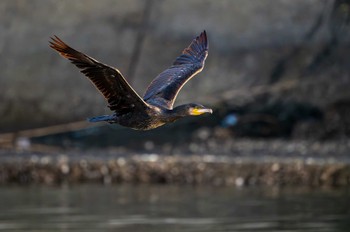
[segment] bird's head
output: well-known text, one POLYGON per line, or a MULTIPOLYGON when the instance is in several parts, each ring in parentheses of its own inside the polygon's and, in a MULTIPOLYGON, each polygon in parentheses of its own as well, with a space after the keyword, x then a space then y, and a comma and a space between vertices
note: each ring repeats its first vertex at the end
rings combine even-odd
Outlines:
POLYGON ((213 111, 212 109, 204 107, 205 106, 195 103, 189 103, 191 104, 182 105, 175 108, 174 109, 175 113, 176 111, 178 115, 185 116, 197 116, 206 113, 212 113, 213 111))

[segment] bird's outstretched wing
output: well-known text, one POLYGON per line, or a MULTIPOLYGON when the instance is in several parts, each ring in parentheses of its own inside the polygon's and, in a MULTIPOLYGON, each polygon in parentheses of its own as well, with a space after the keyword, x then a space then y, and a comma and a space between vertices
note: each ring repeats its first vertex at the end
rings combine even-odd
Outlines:
POLYGON ((158 75, 151 83, 145 93, 143 99, 147 102, 153 104, 157 104, 169 109, 173 109, 173 105, 178 93, 188 80, 189 80, 203 69, 205 60, 208 54, 208 43, 206 33, 204 30, 199 36, 195 38, 187 48, 183 50, 182 54, 175 60, 172 66, 158 75))
POLYGON ((119 114, 123 114, 138 109, 146 107, 146 104, 143 100, 134 90, 118 70, 107 65, 103 64, 92 58, 72 48, 66 44, 55 35, 50 42, 50 47, 57 51, 61 55, 69 60, 80 69, 103 95, 109 103, 109 108, 119 114))

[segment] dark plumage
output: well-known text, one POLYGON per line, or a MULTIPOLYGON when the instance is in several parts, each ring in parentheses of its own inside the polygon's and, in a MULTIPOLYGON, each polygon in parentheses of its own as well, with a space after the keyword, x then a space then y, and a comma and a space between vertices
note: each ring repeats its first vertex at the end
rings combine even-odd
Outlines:
POLYGON ((147 89, 143 98, 140 97, 117 69, 104 64, 70 47, 56 36, 50 41, 50 47, 59 52, 59 54, 68 59, 81 70, 104 96, 108 102, 110 108, 115 114, 95 117, 89 120, 92 122, 106 121, 110 123, 115 123, 138 130, 149 130, 174 121, 182 117, 199 115, 205 113, 212 113, 212 110, 199 104, 192 103, 178 106, 173 108, 174 102, 178 93, 187 81, 203 69, 205 60, 208 54, 208 43, 205 30, 197 37, 190 44, 174 62, 172 66, 158 75, 151 83, 147 89))

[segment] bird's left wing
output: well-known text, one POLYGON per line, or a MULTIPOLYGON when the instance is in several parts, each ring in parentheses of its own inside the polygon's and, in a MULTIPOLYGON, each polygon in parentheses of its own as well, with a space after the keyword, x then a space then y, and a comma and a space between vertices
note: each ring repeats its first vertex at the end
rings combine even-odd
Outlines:
POLYGON ((203 69, 205 60, 208 54, 208 42, 205 30, 200 35, 195 38, 187 48, 183 50, 182 54, 175 60, 172 66, 158 75, 151 83, 145 93, 143 99, 147 102, 153 104, 157 104, 169 109, 173 109, 173 105, 178 93, 188 80, 189 80, 203 69))
POLYGON ((57 51, 61 55, 69 60, 80 69, 82 73, 86 75, 89 79, 102 94, 105 97, 109 104, 109 108, 119 114, 127 113, 135 109, 145 108, 147 104, 143 100, 128 83, 119 71, 119 70, 99 62, 96 60, 72 48, 66 44, 56 36, 50 41, 50 47, 57 51))

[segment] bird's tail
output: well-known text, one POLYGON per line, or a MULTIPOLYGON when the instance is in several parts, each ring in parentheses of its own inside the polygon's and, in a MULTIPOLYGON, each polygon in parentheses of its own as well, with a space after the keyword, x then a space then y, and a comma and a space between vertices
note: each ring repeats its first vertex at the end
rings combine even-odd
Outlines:
POLYGON ((106 121, 108 122, 115 121, 115 117, 112 115, 103 115, 101 116, 100 116, 89 118, 88 119, 89 122, 95 122, 106 121))

